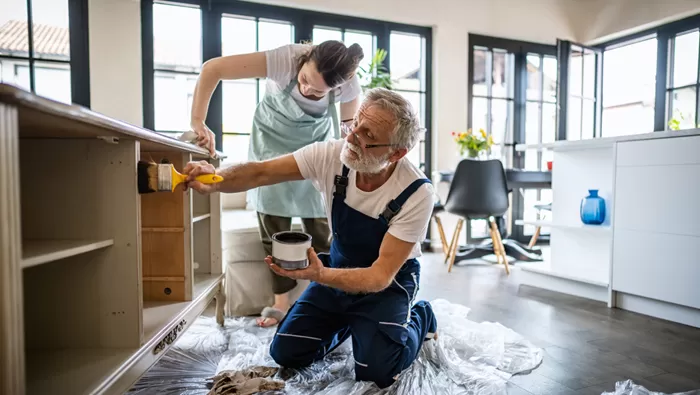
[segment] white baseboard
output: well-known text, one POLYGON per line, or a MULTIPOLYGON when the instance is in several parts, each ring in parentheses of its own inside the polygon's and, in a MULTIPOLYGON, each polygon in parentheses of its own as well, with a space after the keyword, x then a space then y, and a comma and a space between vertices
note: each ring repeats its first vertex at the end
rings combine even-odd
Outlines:
MULTIPOLYGON (((518 270, 518 277, 521 284, 580 297, 608 303, 608 287, 594 284, 587 283, 532 271, 522 270, 518 270)), ((514 268, 518 268, 516 265, 514 268)))
POLYGON ((615 292, 615 306, 620 309, 631 311, 642 314, 699 328, 700 328, 700 310, 688 307, 665 302, 624 293, 615 292))

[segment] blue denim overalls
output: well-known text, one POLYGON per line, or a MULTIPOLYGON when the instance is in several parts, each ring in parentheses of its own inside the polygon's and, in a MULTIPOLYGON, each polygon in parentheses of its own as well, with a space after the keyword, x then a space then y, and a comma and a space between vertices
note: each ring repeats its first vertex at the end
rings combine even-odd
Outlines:
MULTIPOLYGON (((353 294, 312 282, 280 323, 270 348, 271 356, 281 366, 292 368, 301 368, 321 359, 350 336, 352 340, 356 379, 375 382, 382 389, 394 383, 396 376, 413 363, 424 340, 437 330, 437 323, 430 305, 427 301, 420 301, 413 305, 414 298, 418 290, 420 267, 418 260, 414 258, 406 261, 387 289, 377 293, 353 294)), ((396 215, 408 198, 424 183, 429 183, 429 179, 417 179, 396 198, 389 203, 379 218, 372 218, 346 205, 345 200, 349 169, 343 165, 342 176, 336 176, 332 210, 333 239, 330 254, 319 254, 324 266, 334 268, 369 268, 378 258, 381 244, 388 229, 391 218, 396 215)))

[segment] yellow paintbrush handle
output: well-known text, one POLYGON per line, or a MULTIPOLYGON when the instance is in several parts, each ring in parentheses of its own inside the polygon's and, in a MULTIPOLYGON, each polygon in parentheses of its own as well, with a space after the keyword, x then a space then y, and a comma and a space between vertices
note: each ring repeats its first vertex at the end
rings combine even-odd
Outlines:
POLYGON ((218 175, 212 174, 204 174, 206 175, 202 175, 195 177, 195 180, 205 184, 212 184, 217 183, 223 181, 223 177, 218 175))

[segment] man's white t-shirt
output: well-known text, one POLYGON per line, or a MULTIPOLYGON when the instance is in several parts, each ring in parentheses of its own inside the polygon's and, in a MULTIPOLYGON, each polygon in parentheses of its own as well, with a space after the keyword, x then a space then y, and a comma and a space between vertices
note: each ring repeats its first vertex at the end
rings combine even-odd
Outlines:
MULTIPOLYGON (((310 180, 323 196, 329 224, 332 228, 332 219, 331 215, 335 176, 342 174, 342 164, 340 156, 344 140, 332 140, 324 142, 317 142, 306 146, 294 152, 294 156, 303 177, 310 180)), ((398 163, 394 171, 386 183, 379 188, 371 192, 365 192, 356 187, 356 172, 351 169, 348 176, 348 186, 346 192, 345 203, 354 209, 373 218, 378 218, 391 200, 397 198, 401 192, 417 179, 427 177, 404 156, 398 163)), ((421 243, 424 239, 430 219, 434 204, 433 195, 433 185, 426 183, 410 196, 398 214, 390 221, 388 232, 399 239, 415 244, 409 258, 421 256, 421 243)))
MULTIPOLYGON (((284 90, 297 75, 297 58, 302 54, 310 50, 312 46, 308 44, 290 44, 278 48, 266 51, 267 77, 266 91, 274 93, 284 90)), ((291 92, 292 97, 306 113, 313 115, 319 115, 325 113, 329 104, 329 96, 328 94, 318 101, 309 99, 305 97, 301 94, 297 85, 291 92)), ((348 102, 354 100, 362 91, 359 79, 356 75, 354 78, 342 84, 334 89, 335 98, 335 102, 348 102)))

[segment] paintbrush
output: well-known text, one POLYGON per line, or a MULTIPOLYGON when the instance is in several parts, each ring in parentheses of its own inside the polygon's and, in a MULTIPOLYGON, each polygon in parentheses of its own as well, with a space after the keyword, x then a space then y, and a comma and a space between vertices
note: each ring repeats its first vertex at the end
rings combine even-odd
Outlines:
MULTIPOLYGON (((187 176, 177 172, 172 164, 158 164, 154 162, 144 161, 139 161, 137 166, 138 186, 138 192, 141 194, 164 191, 174 192, 178 185, 185 182, 187 176)), ((223 177, 213 174, 205 174, 196 177, 195 180, 205 184, 213 184, 223 181, 223 177)))

